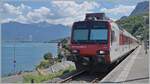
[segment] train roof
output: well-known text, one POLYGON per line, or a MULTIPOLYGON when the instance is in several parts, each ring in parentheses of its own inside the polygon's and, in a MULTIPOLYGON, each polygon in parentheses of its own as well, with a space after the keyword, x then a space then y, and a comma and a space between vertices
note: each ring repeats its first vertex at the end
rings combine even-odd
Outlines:
POLYGON ((124 29, 122 30, 123 32, 123 34, 135 40, 138 40, 136 38, 124 29))
POLYGON ((93 21, 97 22, 95 21, 107 22, 113 22, 110 20, 98 20, 94 21, 96 20, 92 20, 88 21, 90 20, 86 21, 85 20, 83 21, 77 21, 74 23, 83 22, 88 22, 93 21))
POLYGON ((108 16, 107 18, 105 14, 106 13, 87 13, 85 17, 85 21, 94 20, 94 21, 103 20, 109 20, 108 16))
POLYGON ((108 17, 104 14, 106 13, 86 13, 85 19, 82 21, 78 21, 74 23, 83 22, 96 21, 109 22, 113 22, 113 20, 112 20, 108 17))

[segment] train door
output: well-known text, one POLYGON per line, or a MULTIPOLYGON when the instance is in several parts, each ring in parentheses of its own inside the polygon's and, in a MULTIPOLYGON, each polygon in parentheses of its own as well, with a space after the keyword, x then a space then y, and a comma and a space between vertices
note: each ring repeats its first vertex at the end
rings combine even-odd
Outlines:
POLYGON ((114 61, 118 58, 120 54, 119 49, 119 29, 115 23, 112 23, 111 34, 111 39, 110 52, 110 56, 112 61, 114 61))

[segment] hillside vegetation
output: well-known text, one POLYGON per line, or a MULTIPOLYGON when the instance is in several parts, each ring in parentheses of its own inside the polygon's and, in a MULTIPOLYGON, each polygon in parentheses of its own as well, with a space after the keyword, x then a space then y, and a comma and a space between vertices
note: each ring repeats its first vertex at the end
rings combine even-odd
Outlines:
POLYGON ((138 15, 134 16, 130 16, 124 19, 119 19, 121 20, 116 21, 119 25, 119 27, 120 25, 122 29, 123 28, 136 37, 139 36, 141 36, 140 40, 141 38, 141 40, 148 39, 149 33, 149 13, 145 13, 138 15))

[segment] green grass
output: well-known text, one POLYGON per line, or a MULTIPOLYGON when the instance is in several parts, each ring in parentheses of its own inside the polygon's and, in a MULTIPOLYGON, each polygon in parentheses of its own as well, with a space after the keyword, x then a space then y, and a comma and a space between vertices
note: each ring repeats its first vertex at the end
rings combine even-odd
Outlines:
POLYGON ((75 70, 75 67, 71 66, 67 68, 68 69, 57 71, 59 72, 55 72, 47 75, 43 75, 35 74, 36 75, 31 74, 23 76, 24 80, 22 81, 25 83, 31 83, 31 80, 34 80, 35 83, 40 83, 44 81, 51 80, 54 78, 61 76, 67 73, 71 72, 75 70))

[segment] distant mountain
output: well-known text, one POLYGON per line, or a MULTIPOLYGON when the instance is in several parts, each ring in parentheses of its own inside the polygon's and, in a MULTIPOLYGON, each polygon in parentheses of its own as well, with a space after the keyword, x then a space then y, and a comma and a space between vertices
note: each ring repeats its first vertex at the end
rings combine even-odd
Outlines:
POLYGON ((142 14, 149 11, 149 1, 144 1, 139 3, 138 3, 134 10, 133 11, 130 15, 130 16, 139 15, 137 14, 142 14))
POLYGON ((60 24, 50 24, 46 22, 34 23, 30 24, 26 24, 15 22, 11 22, 7 23, 3 23, 1 26, 2 30, 1 29, 2 33, 2 41, 11 41, 15 40, 20 41, 38 41, 43 42, 47 41, 45 42, 52 40, 64 38, 70 36, 71 28, 68 27, 60 24))

